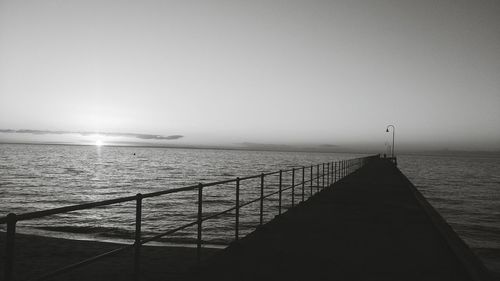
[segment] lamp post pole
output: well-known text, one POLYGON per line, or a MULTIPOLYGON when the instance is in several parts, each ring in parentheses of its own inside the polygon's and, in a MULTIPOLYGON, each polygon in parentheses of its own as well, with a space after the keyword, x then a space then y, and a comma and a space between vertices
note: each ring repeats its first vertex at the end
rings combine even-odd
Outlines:
POLYGON ((392 148, 391 157, 394 158, 394 143, 395 129, 394 125, 388 125, 386 129, 386 132, 389 132, 389 127, 392 127, 393 136, 392 141, 392 145, 391 150, 392 148))

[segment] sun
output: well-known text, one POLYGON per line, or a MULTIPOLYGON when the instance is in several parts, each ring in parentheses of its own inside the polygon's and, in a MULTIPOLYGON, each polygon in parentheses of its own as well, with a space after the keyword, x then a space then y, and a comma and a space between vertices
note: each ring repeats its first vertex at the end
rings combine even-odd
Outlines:
POLYGON ((99 139, 98 138, 95 142, 96 147, 97 146, 101 146, 104 145, 103 141, 99 139))

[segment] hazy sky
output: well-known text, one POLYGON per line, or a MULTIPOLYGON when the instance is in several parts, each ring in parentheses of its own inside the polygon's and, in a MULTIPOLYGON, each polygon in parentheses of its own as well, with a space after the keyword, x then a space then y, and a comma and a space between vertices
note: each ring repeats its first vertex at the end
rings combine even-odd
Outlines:
POLYGON ((387 124, 396 124, 396 138, 400 147, 421 147, 464 149, 500 149, 500 0, 443 1, 434 0, 298 1, 104 1, 0 0, 0 129, 18 129, 119 132, 166 135, 184 135, 179 141, 191 143, 230 143, 243 142, 286 143, 370 144, 383 146, 390 136, 384 131, 387 124))

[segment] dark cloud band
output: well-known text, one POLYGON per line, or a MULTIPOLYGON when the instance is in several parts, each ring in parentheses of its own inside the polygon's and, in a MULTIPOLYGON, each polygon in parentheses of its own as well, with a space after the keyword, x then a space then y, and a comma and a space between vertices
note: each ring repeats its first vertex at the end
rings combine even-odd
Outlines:
POLYGON ((125 137, 136 138, 146 140, 174 140, 179 139, 184 137, 181 135, 171 135, 167 136, 159 135, 146 134, 128 133, 102 132, 83 132, 61 131, 39 130, 20 129, 22 130, 4 129, 0 129, 0 133, 18 133, 38 135, 53 134, 78 134, 84 136, 93 135, 97 135, 115 137, 125 137))

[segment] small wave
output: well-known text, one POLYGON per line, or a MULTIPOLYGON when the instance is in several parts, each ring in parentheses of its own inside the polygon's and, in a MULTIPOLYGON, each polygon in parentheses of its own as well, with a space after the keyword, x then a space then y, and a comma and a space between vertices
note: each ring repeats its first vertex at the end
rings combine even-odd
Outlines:
POLYGON ((162 170, 168 171, 171 170, 175 170, 176 168, 169 166, 163 166, 161 167, 160 167, 157 169, 162 170))
POLYGON ((123 238, 133 238, 133 231, 129 231, 122 229, 118 228, 106 227, 79 226, 61 226, 59 227, 44 226, 40 227, 35 227, 38 229, 51 231, 71 233, 86 234, 96 234, 108 237, 123 238))
POLYGON ((499 256, 500 258, 500 248, 474 248, 473 250, 481 256, 484 257, 498 259, 499 256))
POLYGON ((65 171, 70 174, 77 175, 85 173, 85 171, 73 168, 65 168, 65 171))
MULTIPOLYGON (((226 212, 228 213, 221 214, 216 217, 220 219, 227 218, 231 218, 235 216, 232 212, 226 212)), ((221 212, 205 212, 204 215, 204 217, 206 217, 220 213, 221 212)), ((194 216, 193 217, 194 219, 194 216)))
POLYGON ((206 200, 202 202, 205 204, 214 204, 219 205, 217 204, 228 205, 232 205, 234 201, 229 199, 206 199, 206 200))
POLYGON ((455 225, 460 225, 463 229, 470 232, 487 234, 498 237, 500 234, 500 227, 495 227, 490 225, 472 224, 457 224, 455 225))

